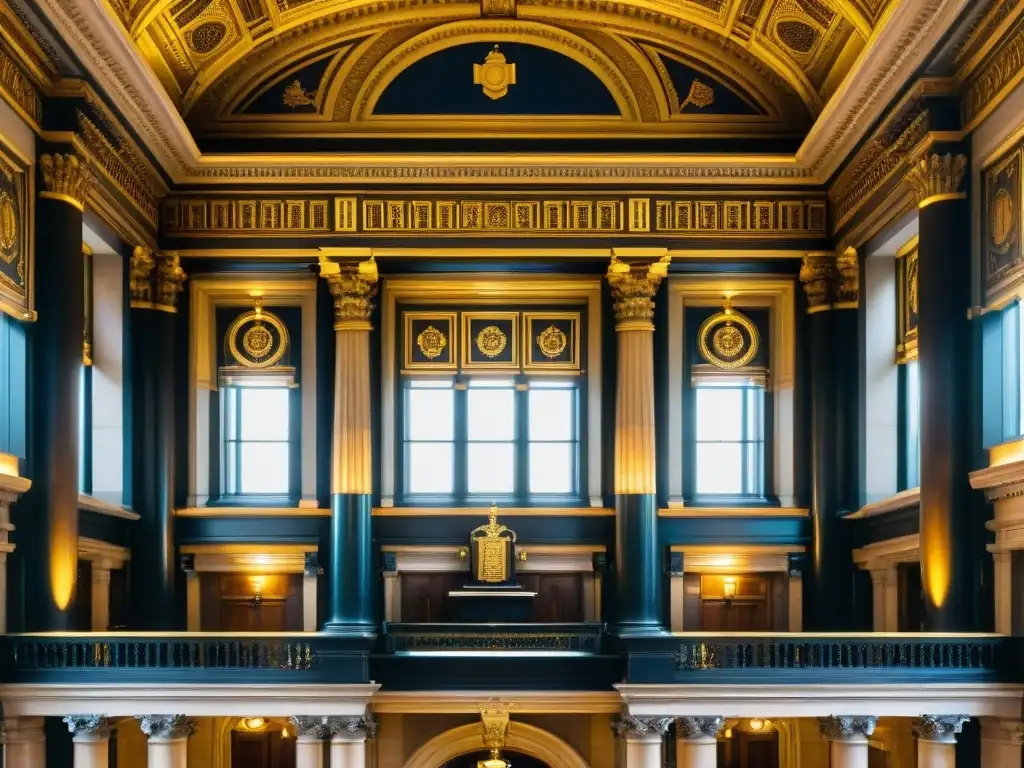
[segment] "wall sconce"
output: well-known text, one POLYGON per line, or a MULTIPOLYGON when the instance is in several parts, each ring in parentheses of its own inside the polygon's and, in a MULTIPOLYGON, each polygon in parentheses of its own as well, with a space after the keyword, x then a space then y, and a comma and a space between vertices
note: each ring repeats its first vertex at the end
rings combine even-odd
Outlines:
POLYGON ((765 726, 765 720, 758 718, 754 718, 749 721, 749 726, 752 731, 758 732, 763 730, 765 726))
POLYGON ((258 608, 261 606, 263 598, 262 590, 263 584, 263 580, 260 576, 252 579, 253 594, 250 603, 253 608, 258 608))
POLYGON ((737 592, 737 586, 735 578, 731 577, 725 577, 723 583, 723 595, 726 606, 731 606, 732 601, 735 599, 737 592))
POLYGON ((265 718, 256 717, 254 718, 247 718, 243 720, 243 724, 247 730, 253 731, 257 731, 263 728, 266 724, 265 718))

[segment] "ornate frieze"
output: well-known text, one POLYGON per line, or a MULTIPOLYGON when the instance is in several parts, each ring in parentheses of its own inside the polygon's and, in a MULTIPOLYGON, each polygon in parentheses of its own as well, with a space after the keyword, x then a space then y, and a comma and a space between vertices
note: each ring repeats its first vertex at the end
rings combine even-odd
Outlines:
POLYGON ((873 735, 877 722, 877 718, 872 716, 830 716, 818 718, 820 730, 823 737, 830 741, 836 741, 852 739, 864 739, 873 735))
POLYGON ((321 255, 319 262, 320 276, 328 281, 329 288, 334 301, 335 330, 356 329, 367 330, 374 307, 373 299, 377 294, 379 277, 375 261, 371 255, 368 260, 354 264, 341 264, 321 255))
POLYGON ((41 197, 65 202, 83 211, 85 207, 94 178, 90 169, 74 154, 54 153, 56 154, 44 154, 39 157, 39 164, 42 171, 45 189, 39 193, 41 197))
POLYGON ((116 147, 92 121, 80 111, 78 117, 79 133, 86 149, 94 163, 125 196, 133 202, 146 219, 155 229, 157 225, 158 205, 154 192, 154 184, 147 171, 140 167, 131 150, 125 146, 116 147))
POLYGON ((131 256, 129 277, 131 297, 130 305, 134 308, 155 309, 176 313, 178 296, 181 292, 186 275, 180 264, 180 259, 177 253, 171 252, 154 254, 147 246, 136 246, 131 256))
POLYGON ((292 197, 254 198, 172 198, 164 204, 163 226, 165 234, 179 236, 236 236, 257 234, 268 237, 318 237, 327 232, 347 232, 389 236, 407 236, 411 233, 448 236, 472 236, 507 233, 542 236, 557 234, 609 235, 626 233, 646 235, 670 234, 698 238, 819 238, 827 235, 827 205, 822 198, 732 199, 724 198, 605 196, 546 198, 525 194, 514 199, 449 197, 444 199, 372 198, 341 196, 332 199, 292 197))
POLYGON ((960 189, 967 169, 968 162, 964 154, 945 154, 928 154, 915 158, 910 162, 906 178, 913 190, 919 206, 923 208, 935 202, 951 199, 966 197, 966 193, 960 189))
POLYGON ((28 76, 4 48, 0 46, 0 94, 8 101, 37 125, 42 122, 42 105, 39 93, 28 76))
POLYGON ((957 735, 961 733, 963 725, 970 719, 968 715, 947 715, 933 716, 925 715, 913 720, 912 727, 914 733, 919 740, 947 743, 955 743, 957 735))
POLYGON ((715 739, 724 726, 724 716, 715 716, 693 717, 680 717, 676 721, 676 732, 679 738, 684 740, 715 739))
POLYGON ((110 731, 110 725, 108 717, 104 715, 88 714, 84 715, 70 715, 63 718, 63 722, 68 725, 69 732, 76 737, 90 736, 100 738, 108 738, 110 731))
POLYGON ((150 739, 173 740, 188 738, 194 731, 196 724, 185 715, 144 715, 135 717, 139 722, 141 731, 150 739))
POLYGON ((1024 186, 1024 141, 983 171, 983 200, 982 229, 983 279, 987 299, 991 301, 1015 287, 1024 275, 1024 219, 1021 215, 1022 193, 1024 186))
POLYGON ((613 721, 613 728, 619 737, 630 739, 645 736, 665 736, 674 719, 670 717, 639 717, 623 714, 613 721))
POLYGON ((325 724, 327 732, 334 736, 345 736, 353 739, 366 738, 371 738, 376 735, 377 723, 373 719, 360 716, 349 716, 347 717, 328 717, 325 724))
MULTIPOLYGON (((966 82, 962 104, 963 123, 966 130, 972 130, 999 104, 1008 92, 1024 75, 1024 16, 1021 16, 999 43, 993 52, 987 55, 984 63, 973 71, 966 82)), ((1012 0, 1007 0, 1001 5, 1010 5, 1012 0)))
POLYGON ((614 254, 607 270, 607 278, 612 294, 616 323, 619 328, 643 328, 653 329, 652 323, 655 305, 653 299, 661 282, 667 275, 671 257, 667 255, 662 256, 655 261, 640 261, 631 263, 622 260, 614 254))

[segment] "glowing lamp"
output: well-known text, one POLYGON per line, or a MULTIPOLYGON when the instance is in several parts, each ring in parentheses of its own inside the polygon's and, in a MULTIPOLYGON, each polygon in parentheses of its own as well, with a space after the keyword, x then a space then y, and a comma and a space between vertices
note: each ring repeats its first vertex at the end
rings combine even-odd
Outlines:
POLYGON ((765 726, 765 720, 758 718, 754 718, 749 721, 749 726, 752 731, 758 732, 763 730, 765 726))
POLYGON ((725 577, 723 584, 723 594, 725 601, 727 604, 731 603, 733 599, 735 599, 737 592, 737 586, 735 578, 729 577, 725 577))

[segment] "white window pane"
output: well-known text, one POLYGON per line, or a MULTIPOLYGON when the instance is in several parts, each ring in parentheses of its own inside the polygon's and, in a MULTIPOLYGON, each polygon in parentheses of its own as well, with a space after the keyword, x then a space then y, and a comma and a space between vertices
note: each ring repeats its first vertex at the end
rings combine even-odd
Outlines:
POLYGON ((241 398, 241 440, 287 440, 289 436, 289 398, 290 390, 283 388, 241 388, 238 393, 241 398))
POLYGON ((537 390, 531 389, 529 393, 529 440, 574 440, 573 429, 575 403, 574 391, 562 389, 547 389, 537 390))
POLYGON ((907 388, 907 454, 906 458, 908 471, 907 478, 909 487, 916 487, 919 483, 920 429, 920 390, 918 362, 911 361, 906 364, 907 388))
POLYGON ((407 475, 409 479, 408 493, 451 493, 453 486, 453 446, 449 443, 409 443, 408 458, 409 465, 407 475))
POLYGON ((738 440, 742 439, 742 422, 743 390, 738 388, 725 389, 700 387, 696 389, 696 437, 697 441, 738 440))
POLYGON ((514 385, 514 381, 509 379, 476 378, 468 382, 468 386, 472 389, 491 388, 512 388, 514 385))
POLYGON ((764 423, 763 400, 763 390, 753 387, 745 390, 744 396, 746 400, 747 408, 747 429, 746 440, 758 441, 762 439, 764 423))
POLYGON ((225 416, 225 439, 230 440, 237 440, 238 438, 236 414, 238 390, 233 387, 228 387, 223 389, 224 401, 223 408, 223 412, 225 416))
POLYGON ((572 454, 573 444, 565 443, 536 443, 530 445, 529 456, 529 481, 531 493, 569 494, 574 491, 572 454))
POLYGON ((743 494, 742 461, 742 446, 737 443, 706 443, 696 445, 696 489, 698 494, 743 494))
POLYGON ((410 440, 430 440, 447 441, 453 439, 454 414, 454 392, 450 387, 446 389, 412 389, 408 391, 407 410, 408 435, 410 440))
POLYGON ((514 489, 515 466, 513 445, 505 443, 471 443, 468 447, 468 490, 470 494, 483 493, 512 493, 514 489))
POLYGON ((511 389, 471 389, 467 392, 468 398, 468 436, 470 440, 492 440, 497 441, 514 439, 514 418, 515 414, 514 401, 515 390, 511 389))
POLYGON ((241 487, 240 492, 244 494, 283 494, 289 492, 289 452, 287 443, 242 443, 240 447, 241 475, 240 479, 241 487))

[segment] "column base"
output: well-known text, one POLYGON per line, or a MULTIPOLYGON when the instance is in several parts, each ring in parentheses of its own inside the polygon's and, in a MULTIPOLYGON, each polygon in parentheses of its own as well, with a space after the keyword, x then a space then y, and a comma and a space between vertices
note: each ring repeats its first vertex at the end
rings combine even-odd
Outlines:
POLYGON ((326 633, 337 634, 342 634, 373 638, 377 637, 377 625, 373 624, 356 623, 352 623, 341 621, 329 621, 324 624, 321 631, 326 633))

